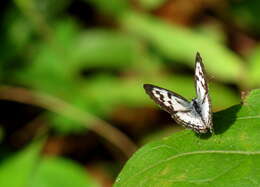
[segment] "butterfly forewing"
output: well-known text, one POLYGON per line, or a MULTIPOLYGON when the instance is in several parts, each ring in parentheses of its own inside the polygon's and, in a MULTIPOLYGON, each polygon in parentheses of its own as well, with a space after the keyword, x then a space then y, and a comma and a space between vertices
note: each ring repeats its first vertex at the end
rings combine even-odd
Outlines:
POLYGON ((161 108, 170 113, 173 119, 178 123, 188 128, 190 128, 198 132, 204 132, 205 130, 205 126, 201 118, 197 112, 195 110, 190 102, 181 96, 173 92, 166 89, 162 88, 149 84, 145 84, 143 88, 147 91, 146 92, 155 102, 161 106, 161 108))
POLYGON ((163 108, 161 109, 163 109, 171 114, 175 113, 173 112, 175 111, 184 110, 188 110, 186 109, 190 108, 190 103, 186 99, 181 96, 166 89, 156 86, 149 84, 145 84, 144 87, 145 90, 148 95, 158 104, 163 108))
POLYGON ((196 100, 199 105, 200 105, 201 111, 201 115, 204 122, 206 126, 212 130, 212 117, 211 104, 210 97, 208 91, 207 79, 206 78, 204 67, 202 60, 198 52, 196 56, 195 69, 195 81, 197 97, 196 100))

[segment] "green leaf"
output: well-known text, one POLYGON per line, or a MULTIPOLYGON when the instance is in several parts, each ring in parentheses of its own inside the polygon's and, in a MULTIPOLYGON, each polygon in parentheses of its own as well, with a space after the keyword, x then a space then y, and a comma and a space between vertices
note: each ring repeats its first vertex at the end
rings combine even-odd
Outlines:
POLYGON ((77 92, 75 88, 77 85, 73 79, 74 73, 73 63, 71 59, 71 52, 71 47, 75 47, 73 45, 76 37, 79 33, 73 21, 59 22, 54 29, 53 38, 54 38, 52 42, 40 42, 34 46, 34 50, 35 50, 28 60, 28 66, 17 73, 16 77, 16 81, 20 84, 26 85, 42 91, 65 97, 71 96, 73 91, 77 92), (70 90, 70 92, 67 91, 70 90))
POLYGON ((41 161, 37 170, 33 178, 31 183, 31 187, 60 187, 58 186, 67 187, 95 187, 98 185, 87 175, 86 171, 78 165, 72 161, 56 157, 46 157, 41 161))
POLYGON ((0 169, 0 186, 4 186, 17 187, 27 187, 29 183, 31 176, 33 170, 36 164, 37 158, 38 160, 38 155, 42 146, 42 143, 35 143, 18 153, 9 157, 1 162, 0 169))
POLYGON ((243 73, 243 63, 241 59, 222 44, 216 41, 216 39, 200 34, 188 29, 181 27, 177 25, 171 25, 167 24, 160 20, 148 15, 131 12, 126 14, 121 18, 120 22, 123 27, 137 35, 144 38, 165 57, 170 58, 173 62, 178 61, 186 63, 191 67, 195 66, 194 65, 195 52, 199 51, 203 57, 206 68, 208 73, 223 81, 232 82, 237 82, 243 73))
POLYGON ((254 48, 248 60, 249 60, 249 66, 248 70, 249 72, 248 74, 246 83, 250 85, 248 86, 255 87, 260 85, 260 53, 260 46, 259 46, 255 48, 254 48))
POLYGON ((79 65, 78 69, 82 68, 91 68, 95 67, 104 68, 114 68, 118 69, 123 67, 128 69, 137 57, 137 50, 138 46, 136 41, 132 37, 125 35, 121 33, 106 29, 94 29, 83 32, 79 35, 78 36, 74 46, 74 50, 72 54, 72 58, 73 62, 78 62, 76 63, 81 65, 79 65))
POLYGON ((167 1, 165 0, 139 0, 140 7, 141 5, 144 9, 149 10, 153 10, 160 7, 161 6, 167 1))
POLYGON ((90 3, 94 6, 100 11, 104 14, 106 14, 112 16, 117 16, 121 15, 124 11, 130 8, 129 2, 126 0, 109 0, 111 1, 103 0, 83 0, 90 3))
POLYGON ((61 14, 71 3, 71 0, 54 0, 56 1, 48 0, 43 1, 39 0, 34 0, 30 2, 33 4, 34 4, 36 10, 37 9, 48 21, 52 21, 55 20, 55 16, 57 16, 61 14))
POLYGON ((123 186, 165 186, 224 186, 259 186, 260 180, 260 143, 259 139, 260 125, 260 89, 251 92, 242 105, 237 105, 223 111, 214 114, 214 122, 215 134, 210 137, 209 135, 196 135, 190 130, 183 130, 161 140, 150 143, 145 146, 135 153, 131 159, 127 163, 117 178, 115 185, 116 187, 123 186))
POLYGON ((59 93, 64 95, 67 97, 73 97, 78 92, 77 88, 79 85, 78 75, 83 69, 87 70, 90 68, 98 68, 102 69, 106 68, 115 69, 129 69, 133 64, 137 56, 137 42, 132 38, 125 36, 120 33, 107 30, 91 30, 79 33, 73 22, 67 22, 60 22, 55 29, 54 42, 41 43, 36 47, 37 51, 31 60, 32 61, 27 68, 19 73, 16 79, 20 83, 30 86, 39 90, 55 94, 59 93))

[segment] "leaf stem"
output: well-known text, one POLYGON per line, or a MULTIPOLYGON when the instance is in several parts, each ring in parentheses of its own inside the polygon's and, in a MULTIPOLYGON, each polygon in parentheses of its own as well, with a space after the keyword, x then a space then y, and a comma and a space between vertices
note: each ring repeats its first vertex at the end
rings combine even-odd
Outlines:
POLYGON ((100 136, 107 140, 120 150, 128 158, 136 151, 137 147, 127 136, 117 129, 105 121, 89 113, 71 105, 63 100, 53 96, 43 93, 22 88, 7 86, 0 86, 0 99, 5 100, 15 101, 21 103, 37 106, 66 117, 74 120, 80 123, 94 132, 100 136))

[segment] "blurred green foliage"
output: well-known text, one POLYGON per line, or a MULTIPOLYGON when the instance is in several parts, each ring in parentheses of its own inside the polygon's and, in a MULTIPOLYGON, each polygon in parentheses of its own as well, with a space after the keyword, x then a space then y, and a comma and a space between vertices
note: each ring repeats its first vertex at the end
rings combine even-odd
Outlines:
POLYGON ((181 61, 185 62, 192 67, 194 66, 194 52, 197 51, 201 52, 207 68, 208 73, 223 81, 230 81, 234 82, 237 81, 239 76, 243 69, 241 60, 234 54, 223 45, 207 37, 199 34, 190 30, 185 29, 178 26, 170 25, 166 24, 150 16, 132 13, 123 17, 122 22, 129 30, 143 37, 157 49, 163 55, 172 60, 172 62, 177 61, 181 61))
POLYGON ((251 30, 251 31, 256 33, 259 34, 260 28, 259 21, 258 23, 258 18, 260 15, 259 10, 260 6, 260 2, 258 0, 246 1, 244 0, 237 2, 233 0, 232 0, 231 11, 232 14, 231 14, 234 18, 233 22, 234 21, 235 22, 246 29, 251 30))
POLYGON ((59 158, 51 157, 50 158, 46 157, 41 158, 39 155, 40 150, 42 146, 42 143, 37 142, 12 156, 1 162, 0 171, 0 186, 25 187, 31 186, 34 187, 55 187, 59 186, 70 187, 74 186, 77 187, 87 186, 92 187, 98 186, 85 172, 82 168, 75 163, 74 162, 59 158))
POLYGON ((77 164, 76 163, 66 159, 52 157, 48 157, 46 158, 42 158, 42 159, 38 165, 38 167, 31 181, 31 186, 48 187, 58 187, 56 186, 70 187, 74 186, 76 187, 80 187, 84 186, 88 187, 94 187, 98 186, 91 178, 91 177, 87 175, 84 169, 82 168, 77 164))
POLYGON ((166 0, 140 0, 139 2, 141 7, 147 10, 155 10, 155 9, 160 7, 162 4, 166 2, 166 0))
MULTIPOLYGON (((167 7, 176 7, 166 0, 139 0, 135 1, 123 0, 81 0, 77 1, 67 0, 17 0, 4 3, 0 31, 1 48, 0 53, 0 79, 3 85, 19 86, 57 98, 84 113, 84 117, 90 121, 93 117, 113 122, 114 112, 123 107, 133 109, 155 107, 154 103, 147 97, 142 87, 143 83, 150 83, 173 90, 191 100, 195 96, 194 87, 193 72, 195 53, 199 51, 204 61, 209 80, 210 93, 214 112, 224 109, 240 102, 239 91, 249 90, 260 86, 260 61, 258 36, 260 25, 258 19, 259 1, 232 1, 222 2, 224 7, 210 4, 207 0, 208 9, 204 9, 198 6, 196 12, 190 17, 191 23, 181 25, 174 21, 179 17, 165 17, 164 13, 171 12, 167 7), (238 34, 248 39, 243 42, 234 42, 238 34)), ((3 148, 3 160, 0 166, 0 186, 26 186, 33 168, 37 166, 37 171, 31 183, 32 186, 91 186, 95 183, 78 165, 73 162, 59 158, 42 158, 39 153, 42 145, 34 144, 16 154, 6 154, 3 148), (22 170, 15 181, 11 180, 14 174, 22 170)), ((69 115, 64 115, 72 110, 54 114, 47 109, 43 115, 48 117, 48 124, 53 134, 71 135, 84 134, 92 124, 90 122, 84 124, 69 115)), ((0 140, 4 142, 8 132, 1 126, 0 140)), ((50 135, 49 131, 44 135, 50 135)))

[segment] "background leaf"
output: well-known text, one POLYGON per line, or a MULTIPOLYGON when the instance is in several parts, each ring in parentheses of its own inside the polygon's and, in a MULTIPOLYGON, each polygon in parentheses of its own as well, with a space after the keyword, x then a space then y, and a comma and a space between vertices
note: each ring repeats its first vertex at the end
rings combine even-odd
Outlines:
POLYGON ((156 48, 161 54, 170 59, 174 61, 182 61, 193 67, 194 55, 198 50, 203 56, 204 62, 207 69, 207 72, 215 76, 219 79, 225 81, 229 81, 236 82, 241 75, 243 75, 243 64, 241 59, 229 50, 223 45, 215 40, 203 35, 176 25, 169 25, 155 18, 155 17, 133 12, 128 12, 122 17, 120 21, 123 27, 136 34, 139 36, 144 38, 156 48))
POLYGON ((36 142, 35 143, 18 153, 14 155, 12 155, 4 160, 1 161, 0 172, 0 186, 24 187, 27 187, 30 181, 31 175, 32 177, 32 172, 37 162, 40 150, 42 146, 42 143, 36 142))
POLYGON ((258 186, 260 179, 259 169, 260 159, 260 145, 258 140, 260 128, 260 90, 253 90, 242 105, 237 105, 223 111, 219 112, 214 115, 214 126, 216 134, 211 137, 203 136, 197 136, 189 130, 178 132, 171 136, 165 138, 160 141, 153 142, 145 146, 136 153, 127 163, 117 179, 115 186, 150 186, 155 184, 159 186, 188 186, 193 185, 206 186, 210 185, 219 186, 258 186))
POLYGON ((97 187, 98 185, 85 173, 84 169, 72 161, 69 160, 56 157, 44 157, 39 164, 37 169, 34 174, 33 178, 31 181, 31 187, 55 187, 59 186, 66 187, 97 187))
POLYGON ((148 10, 152 10, 157 8, 161 6, 165 3, 165 0, 139 0, 140 5, 145 9, 148 10))
POLYGON ((247 74, 250 75, 246 78, 248 78, 248 82, 252 88, 254 86, 259 86, 260 84, 259 76, 260 74, 260 57, 259 53, 260 51, 260 47, 258 46, 253 50, 248 58, 249 63, 249 67, 248 69, 249 73, 247 74))

